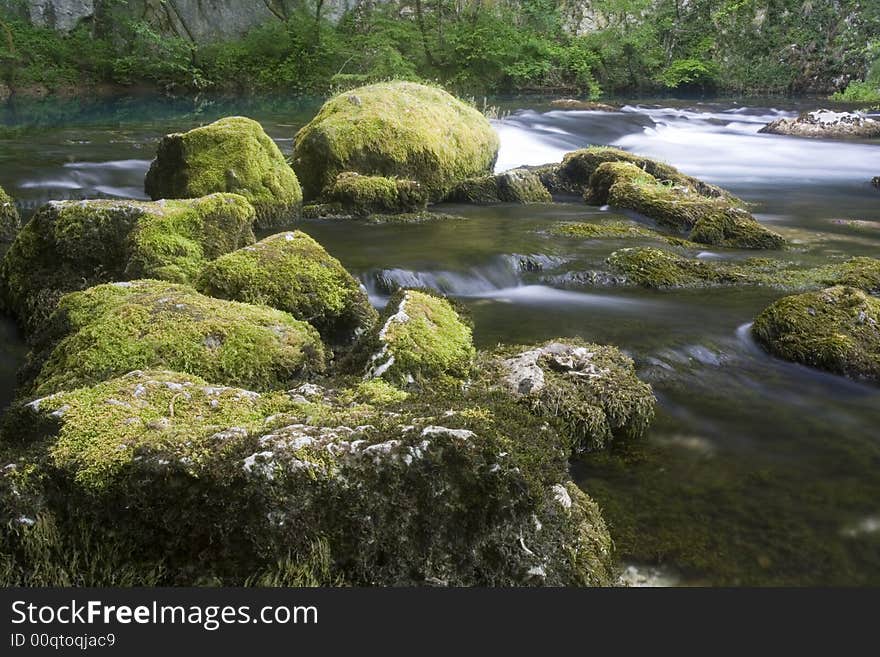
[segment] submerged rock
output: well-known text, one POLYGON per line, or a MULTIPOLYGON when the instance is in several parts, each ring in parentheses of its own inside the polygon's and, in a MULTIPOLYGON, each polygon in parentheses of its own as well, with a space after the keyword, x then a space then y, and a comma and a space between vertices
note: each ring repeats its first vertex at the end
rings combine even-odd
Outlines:
POLYGON ((784 237, 763 226, 732 197, 704 195, 699 189, 688 184, 665 184, 632 163, 615 162, 601 164, 591 176, 590 184, 585 196, 591 203, 607 203, 618 208, 632 210, 653 220, 661 225, 683 233, 693 242, 742 249, 778 249, 785 245, 784 237))
POLYGON ((401 81, 394 81, 361 87, 338 95, 326 102, 314 119, 296 134, 292 164, 302 184, 306 200, 313 200, 330 188, 340 173, 348 171, 374 176, 398 177, 420 183, 432 201, 440 200, 456 181, 491 173, 499 147, 499 139, 489 122, 482 114, 439 88, 401 81))
POLYGON ((880 137, 880 122, 869 118, 860 113, 846 112, 837 112, 825 109, 821 109, 804 113, 796 118, 780 118, 759 129, 759 133, 763 133, 818 138, 835 138, 850 137, 867 138, 880 137))
POLYGON ((0 256, 2 256, 3 243, 12 242, 20 227, 20 217, 13 198, 7 194, 4 189, 0 186, 0 256))
POLYGON ((428 292, 405 289, 395 293, 389 302, 374 332, 364 338, 358 346, 358 364, 366 359, 367 376, 371 378, 382 377, 393 383, 415 383, 442 378, 464 379, 469 375, 475 353, 470 326, 464 322, 448 300, 428 292))
POLYGON ((198 199, 149 202, 104 200, 51 202, 42 207, 19 233, 0 267, 0 295, 6 308, 18 319, 28 333, 33 333, 49 317, 63 293, 84 289, 99 283, 140 278, 152 278, 184 283, 191 281, 207 261, 253 242, 254 210, 244 197, 232 194, 215 194, 198 199))
POLYGON ((757 341, 773 354, 781 358, 856 378, 862 378, 874 381, 880 380, 880 300, 852 287, 838 286, 819 291, 785 297, 770 305, 755 319, 752 332, 757 341))
POLYGON ((639 438, 646 432, 653 418, 655 401, 651 387, 637 378, 632 361, 615 347, 591 344, 573 340, 554 340, 535 347, 523 348, 507 348, 491 357, 488 367, 490 380, 495 380, 507 393, 525 401, 536 414, 556 424, 563 435, 570 437, 574 451, 592 451, 609 446, 614 440, 639 438))
POLYGON ((171 199, 195 198, 218 192, 229 192, 243 195, 255 208, 257 225, 263 227, 288 224, 298 215, 302 200, 302 191, 296 176, 278 147, 257 122, 244 117, 227 117, 205 126, 182 133, 166 135, 159 144, 158 153, 145 178, 145 192, 155 200, 162 198, 171 199))
POLYGON ((196 285, 199 291, 210 296, 249 303, 264 304, 289 313, 296 318, 308 322, 317 329, 325 339, 334 344, 350 344, 355 337, 374 326, 377 314, 359 283, 347 272, 339 261, 328 254, 321 245, 303 232, 295 231, 273 235, 255 244, 225 255, 210 263, 203 270, 196 285))
POLYGON ((134 372, 91 387, 54 395, 17 409, 11 428, 25 449, 4 452, 1 466, 13 459, 15 468, 0 468, 0 489, 19 493, 0 495, 0 544, 9 556, 3 567, 34 581, 34 555, 40 555, 48 585, 63 577, 90 585, 111 582, 118 555, 137 555, 141 573, 150 573, 150 583, 241 585, 250 582, 374 585, 550 585, 559 586, 610 585, 612 543, 597 505, 571 482, 566 470, 567 449, 554 430, 511 401, 455 394, 395 401, 393 406, 297 401, 282 393, 265 394, 210 384, 199 378, 166 371, 134 372), (309 558, 316 544, 326 546, 320 569, 309 558), (34 518, 36 528, 14 526, 14 517, 34 518), (41 531, 50 522, 54 532, 41 531))
POLYGON ((324 196, 327 201, 339 208, 342 214, 360 217, 376 214, 416 213, 425 209, 428 201, 427 191, 416 181, 378 176, 371 176, 350 172, 344 172, 339 175, 324 196))
POLYGON ((514 203, 526 204, 537 203, 547 203, 552 201, 550 193, 535 173, 525 168, 518 168, 495 175, 469 179, 455 185, 445 200, 449 201, 479 204, 514 203))
POLYGON ((789 290, 821 289, 833 285, 848 285, 873 294, 880 291, 880 260, 866 257, 858 257, 842 262, 807 268, 786 261, 761 258, 750 258, 736 261, 702 260, 650 247, 635 247, 614 251, 606 261, 611 272, 583 272, 579 278, 571 278, 570 283, 590 286, 613 285, 636 285, 649 288, 696 288, 734 285, 768 287, 789 290))
POLYGON ((325 369, 325 353, 318 332, 310 325, 272 308, 216 299, 199 294, 193 288, 157 281, 140 280, 129 282, 105 284, 63 297, 30 356, 24 375, 30 381, 21 392, 22 396, 48 394, 87 385, 137 369, 167 367, 225 384, 249 387, 261 390, 289 387, 291 383, 325 369))
POLYGON ((650 288, 665 288, 698 287, 725 285, 748 282, 748 274, 736 268, 684 257, 658 249, 642 247, 617 250, 606 261, 613 272, 622 276, 627 283, 650 288))
POLYGON ((620 110, 619 106, 617 106, 595 101, 590 101, 567 98, 557 99, 550 102, 550 106, 555 109, 570 110, 595 111, 613 112, 620 110))

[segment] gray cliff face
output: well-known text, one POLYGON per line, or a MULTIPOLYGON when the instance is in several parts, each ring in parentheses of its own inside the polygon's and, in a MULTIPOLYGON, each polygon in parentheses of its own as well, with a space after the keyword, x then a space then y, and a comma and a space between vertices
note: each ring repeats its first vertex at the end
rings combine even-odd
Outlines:
MULTIPOLYGON (((131 0, 121 3, 111 0, 0 0, 0 10, 20 16, 37 26, 68 32, 81 23, 92 23, 100 19, 112 32, 112 21, 127 17, 145 21, 164 34, 173 35, 198 43, 208 43, 213 41, 240 37, 254 27, 273 21, 286 20, 300 3, 295 0, 256 0, 245 2, 234 0, 131 0)), ((321 15, 332 20, 338 19, 346 11, 355 7, 360 0, 324 0, 321 15)))

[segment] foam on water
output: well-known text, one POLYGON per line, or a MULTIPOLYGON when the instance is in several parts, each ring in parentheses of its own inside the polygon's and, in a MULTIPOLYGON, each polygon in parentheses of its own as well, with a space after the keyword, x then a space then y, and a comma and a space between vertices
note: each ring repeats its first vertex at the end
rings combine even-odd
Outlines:
POLYGON ((875 145, 856 142, 817 140, 757 133, 765 124, 782 117, 793 117, 796 113, 772 109, 738 108, 724 111, 626 106, 618 113, 580 112, 521 112, 493 123, 502 140, 496 170, 501 171, 518 166, 560 161, 566 152, 594 144, 608 144, 669 162, 689 174, 720 184, 776 184, 792 180, 802 184, 821 182, 862 184, 880 172, 880 150, 875 145))

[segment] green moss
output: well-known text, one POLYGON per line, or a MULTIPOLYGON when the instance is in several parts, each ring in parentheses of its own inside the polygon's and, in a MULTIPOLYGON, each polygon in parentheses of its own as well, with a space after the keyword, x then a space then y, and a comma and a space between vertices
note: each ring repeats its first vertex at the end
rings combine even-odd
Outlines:
POLYGON ((560 165, 546 165, 535 170, 551 191, 581 195, 588 194, 588 202, 601 205, 607 202, 601 195, 591 196, 589 189, 591 185, 591 178, 600 166, 606 163, 629 163, 641 170, 643 174, 652 177, 658 181, 663 181, 692 188, 700 194, 711 197, 731 197, 728 193, 722 189, 681 173, 674 167, 665 163, 607 146, 596 146, 567 153, 560 165))
POLYGON ((639 247, 619 250, 612 253, 607 262, 612 272, 623 276, 624 282, 650 288, 685 288, 737 285, 771 287, 787 290, 804 290, 817 289, 833 285, 848 285, 870 293, 880 289, 880 260, 864 257, 857 257, 841 263, 833 263, 814 268, 802 268, 785 261, 759 258, 751 258, 737 262, 703 261, 648 247, 639 247))
POLYGON ((522 401, 540 417, 550 420, 569 441, 574 451, 590 451, 607 447, 615 440, 637 439, 645 434, 653 418, 655 401, 651 387, 637 378, 632 361, 615 347, 591 344, 576 340, 555 340, 533 347, 506 347, 486 356, 480 368, 487 385, 499 387, 522 401))
POLYGON ((188 132, 166 135, 159 144, 158 153, 146 176, 145 191, 154 200, 162 198, 174 199, 195 198, 219 192, 229 192, 243 195, 255 207, 257 226, 264 227, 288 224, 297 216, 302 202, 302 192, 297 178, 276 144, 263 130, 259 123, 244 117, 228 117, 188 132))
POLYGON ((353 392, 353 399, 368 404, 381 406, 403 402, 410 396, 409 393, 399 389, 382 379, 370 379, 370 380, 359 382, 353 392))
POLYGON ((638 247, 619 250, 612 253, 607 262, 612 271, 623 275, 627 282, 645 287, 656 288, 697 287, 742 283, 749 282, 748 275, 735 267, 727 267, 681 256, 662 250, 645 247, 638 247))
POLYGON ((369 353, 368 376, 384 378, 393 383, 409 383, 445 377, 460 379, 468 377, 475 353, 470 326, 464 323, 447 299, 422 291, 401 290, 392 297, 375 331, 358 347, 361 354, 369 353))
POLYGON ((537 174, 525 168, 518 168, 492 176, 484 176, 470 179, 457 183, 452 189, 445 200, 453 202, 460 202, 486 205, 500 203, 517 203, 521 204, 540 203, 548 203, 552 201, 551 195, 537 174))
POLYGON ((345 210, 341 203, 324 203, 310 204, 303 207, 303 218, 310 219, 359 220, 369 224, 398 224, 402 225, 451 220, 462 220, 466 217, 424 210, 425 211, 388 214, 375 213, 364 216, 357 216, 345 210))
POLYGON ((880 381, 880 300, 852 287, 838 286, 823 290, 786 297, 777 301, 762 312, 755 320, 752 331, 757 341, 773 354, 781 358, 856 378, 880 381))
MULTIPOLYGON (((508 396, 478 388, 468 392, 449 387, 405 397, 396 392, 394 412, 338 405, 333 391, 323 390, 320 402, 304 403, 281 393, 259 395, 244 390, 212 386, 195 377, 164 371, 135 372, 94 386, 54 395, 18 410, 30 416, 21 426, 42 427, 18 465, 35 464, 41 473, 45 513, 60 519, 58 544, 72 545, 83 526, 95 543, 106 547, 82 565, 100 573, 111 570, 120 545, 162 584, 237 584, 279 580, 313 562, 315 546, 321 545, 317 582, 365 585, 608 585, 611 580, 612 543, 597 505, 571 483, 566 470, 567 448, 555 430, 508 396), (317 404, 330 406, 330 425, 312 412, 317 404)), ((52 549, 45 572, 81 581, 92 581, 69 556, 52 549)), ((385 399, 388 386, 374 381, 363 387, 385 399)), ((32 564, 27 553, 16 555, 20 572, 32 564)), ((0 529, 16 510, 4 507, 0 529)), ((0 486, 4 485, 9 468, 0 469, 0 486)))
POLYGON ((418 182, 380 176, 369 176, 351 172, 344 172, 339 175, 324 196, 339 208, 342 213, 360 217, 378 213, 414 213, 425 209, 428 200, 427 193, 418 182))
POLYGON ((703 248, 702 245, 677 237, 664 234, 642 225, 634 221, 613 220, 597 222, 562 222, 549 229, 552 234, 589 240, 640 240, 645 239, 659 241, 682 248, 696 249, 703 248))
POLYGON ((647 175, 633 163, 608 163, 600 166, 593 175, 596 185, 591 185, 587 195, 592 198, 607 196, 607 202, 614 207, 635 211, 666 227, 685 233, 691 241, 732 248, 753 249, 777 249, 784 246, 784 238, 758 223, 750 213, 740 207, 736 200, 723 196, 706 196, 694 186, 661 182, 647 175))
MULTIPOLYGON (((4 248, 3 243, 12 241, 20 228, 20 217, 13 198, 7 194, 4 189, 0 186, 0 249, 4 248)), ((2 257, 2 252, 0 252, 0 257, 2 257)))
POLYGON ((377 314, 359 284, 343 267, 340 262, 328 254, 323 247, 303 232, 296 231, 273 235, 255 244, 223 256, 207 265, 198 279, 197 287, 202 293, 215 297, 256 304, 263 304, 286 312, 316 327, 324 338, 335 344, 349 344, 356 335, 372 328, 377 318, 377 314))
POLYGON ((351 171, 367 175, 395 177, 417 181, 424 187, 432 201, 441 199, 455 181, 490 173, 496 158, 499 145, 498 137, 487 120, 476 110, 459 101, 441 89, 408 82, 396 81, 362 87, 345 92, 327 101, 314 119, 296 134, 292 164, 301 182, 306 200, 315 199, 332 185, 339 173, 351 171))
POLYGON ((159 278, 177 282, 190 282, 206 261, 253 242, 253 208, 242 196, 218 194, 198 199, 154 202, 108 201, 51 202, 41 208, 19 233, 0 267, 0 291, 6 308, 18 318, 28 333, 33 333, 44 323, 64 293, 83 289, 99 283, 143 277, 159 278))
POLYGON ((34 348, 29 367, 33 382, 23 390, 24 394, 43 395, 95 383, 133 370, 166 367, 207 378, 215 382, 261 389, 279 389, 325 368, 325 353, 315 328, 278 310, 206 297, 187 287, 155 281, 135 281, 103 285, 65 296, 50 320, 48 330, 34 348))

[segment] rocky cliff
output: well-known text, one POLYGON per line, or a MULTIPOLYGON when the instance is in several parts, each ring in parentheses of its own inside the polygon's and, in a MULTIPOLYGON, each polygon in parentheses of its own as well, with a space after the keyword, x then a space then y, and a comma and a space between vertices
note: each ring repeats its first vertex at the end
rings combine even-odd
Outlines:
MULTIPOLYGON (((100 22, 112 27, 112 22, 128 18, 144 20, 163 33, 178 36, 199 43, 238 37, 254 27, 275 20, 285 20, 302 4, 302 0, 257 0, 242 2, 233 0, 0 0, 0 10, 25 18, 35 25, 67 32, 82 23, 94 24, 100 22)), ((322 16, 336 19, 360 0, 325 0, 322 5, 322 16)))

